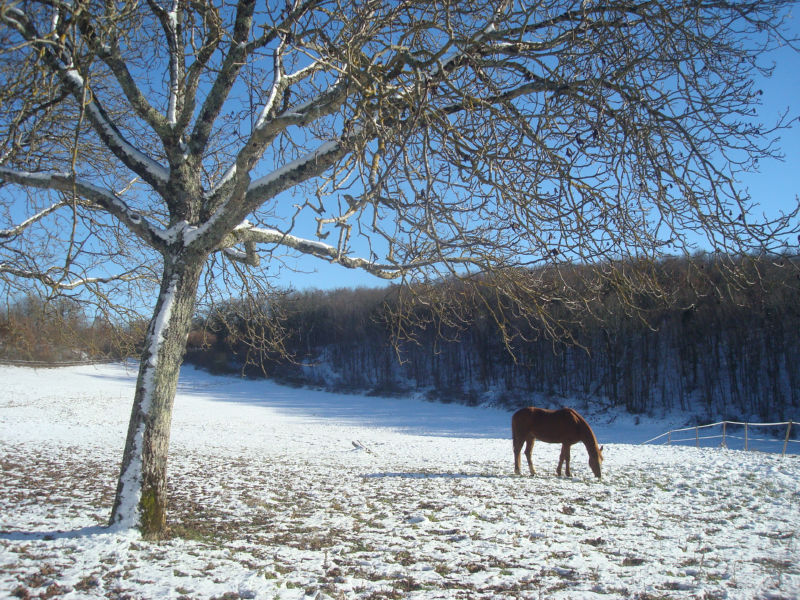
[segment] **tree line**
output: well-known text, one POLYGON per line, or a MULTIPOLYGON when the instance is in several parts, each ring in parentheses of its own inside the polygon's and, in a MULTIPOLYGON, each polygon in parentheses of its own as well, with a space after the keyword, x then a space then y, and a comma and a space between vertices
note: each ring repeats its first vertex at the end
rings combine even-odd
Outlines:
POLYGON ((443 281, 424 290, 399 288, 318 290, 292 292, 258 299, 258 318, 235 302, 221 305, 194 323, 186 360, 217 372, 240 371, 250 376, 267 376, 298 384, 387 395, 423 393, 434 400, 472 404, 489 402, 508 407, 529 404, 593 403, 645 414, 674 409, 710 417, 774 419, 795 417, 800 403, 800 290, 796 257, 760 259, 735 265, 748 271, 749 286, 728 277, 726 262, 712 254, 695 260, 667 259, 653 264, 650 284, 662 292, 635 299, 603 278, 603 267, 561 266, 557 275, 532 271, 520 276, 561 285, 563 311, 556 331, 544 317, 559 312, 559 306, 548 306, 540 320, 531 319, 504 298, 491 293, 489 284, 482 294, 456 280, 443 281), (591 301, 578 302, 592 287, 591 301))
MULTIPOLYGON (((800 283, 797 257, 758 260, 752 268, 751 285, 733 285, 720 262, 710 255, 700 260, 669 259, 657 263, 653 280, 662 290, 634 308, 621 290, 599 288, 592 302, 578 310, 569 295, 587 293, 576 282, 586 285, 601 267, 562 267, 559 279, 564 287, 562 329, 554 332, 546 322, 521 318, 498 297, 479 293, 455 280, 443 281, 426 289, 397 287, 273 292, 265 296, 221 303, 196 318, 188 341, 187 362, 218 373, 242 373, 251 377, 273 377, 286 383, 384 395, 423 394, 431 400, 471 404, 490 403, 511 408, 526 404, 556 405, 577 401, 642 413, 677 410, 702 416, 741 419, 795 418, 800 404, 800 283)), ((89 318, 81 305, 63 297, 48 302, 29 296, 8 305, 0 318, 0 360, 56 362, 127 358, 141 350, 146 322, 118 324, 99 314, 89 318)))
POLYGON ((93 360, 117 360, 137 355, 141 350, 146 322, 135 320, 121 325, 109 316, 102 314, 88 315, 85 304, 66 297, 44 299, 34 295, 29 295, 9 301, 4 311, 0 312, 0 361, 24 363, 28 362, 54 364, 93 360))

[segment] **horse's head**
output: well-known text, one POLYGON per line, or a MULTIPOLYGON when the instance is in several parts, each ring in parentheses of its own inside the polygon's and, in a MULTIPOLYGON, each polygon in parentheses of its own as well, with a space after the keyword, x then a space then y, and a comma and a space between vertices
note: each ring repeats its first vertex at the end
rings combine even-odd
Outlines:
POLYGON ((603 447, 599 446, 596 456, 590 456, 589 463, 591 469, 595 476, 599 479, 601 478, 601 467, 603 460, 603 447))

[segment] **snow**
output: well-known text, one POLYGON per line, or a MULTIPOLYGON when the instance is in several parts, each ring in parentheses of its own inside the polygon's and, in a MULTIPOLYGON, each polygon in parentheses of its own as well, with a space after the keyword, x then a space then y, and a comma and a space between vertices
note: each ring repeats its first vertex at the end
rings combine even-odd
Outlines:
POLYGON ((268 228, 259 228, 252 226, 247 229, 258 236, 263 240, 273 240, 277 243, 282 241, 293 247, 297 247, 302 246, 313 251, 315 250, 322 254, 331 255, 335 255, 336 250, 333 246, 313 240, 299 237, 288 234, 276 229, 268 228))
MULTIPOLYGON (((108 120, 95 102, 91 101, 86 104, 86 109, 92 116, 95 123, 102 129, 104 133, 131 161, 140 165, 157 181, 166 182, 169 178, 169 170, 130 144, 108 120)), ((69 82, 74 90, 84 89, 85 80, 78 70, 70 65, 65 65, 62 71, 63 77, 69 82)))
POLYGON ((283 83, 282 78, 281 69, 276 67, 273 72, 275 79, 270 90, 269 96, 256 122, 255 127, 257 131, 263 129, 268 118, 268 116, 274 105, 278 96, 281 87, 283 83))
POLYGON ((248 187, 248 194, 268 186, 288 173, 302 170, 305 166, 318 160, 319 158, 331 153, 339 151, 341 147, 341 142, 337 140, 322 143, 317 149, 306 154, 278 168, 269 174, 251 182, 248 187))
POLYGON ((219 182, 215 184, 208 195, 211 196, 215 195, 221 189, 233 179, 237 172, 237 168, 235 163, 228 168, 219 182))
MULTIPOLYGON (((167 117, 168 122, 173 128, 177 123, 177 108, 178 98, 180 91, 179 80, 179 75, 177 67, 177 52, 171 52, 170 61, 170 90, 167 117)), ((175 48, 179 48, 178 34, 179 28, 178 2, 174 1, 171 8, 166 14, 166 19, 168 24, 167 33, 172 39, 175 48)))
POLYGON ((797 535, 800 518, 800 458, 716 448, 635 445, 673 425, 650 420, 636 426, 632 417, 589 419, 604 450, 603 480, 593 478, 582 446, 573 447, 572 479, 554 476, 560 446, 538 443, 533 451, 537 477, 513 477, 508 411, 330 393, 232 377, 215 377, 184 366, 175 405, 170 462, 170 538, 157 542, 143 541, 135 532, 106 529, 135 386, 136 368, 120 364, 47 369, 0 367, 4 391, 0 400, 0 597, 257 598, 791 598, 800 596, 800 552, 797 535))

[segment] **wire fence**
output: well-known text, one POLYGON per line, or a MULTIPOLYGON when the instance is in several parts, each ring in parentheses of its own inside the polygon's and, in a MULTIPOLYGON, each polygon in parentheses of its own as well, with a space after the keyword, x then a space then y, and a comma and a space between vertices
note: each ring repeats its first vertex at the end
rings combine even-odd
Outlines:
POLYGON ((88 359, 69 361, 45 361, 19 360, 4 358, 0 358, 0 365, 28 367, 33 368, 55 368, 71 366, 80 366, 98 364, 107 364, 116 362, 120 362, 121 359, 107 358, 109 359, 88 359))
POLYGON ((719 446, 726 448, 775 452, 779 449, 782 456, 800 452, 800 440, 791 438, 793 428, 798 422, 791 420, 786 422, 766 423, 756 423, 732 421, 724 421, 698 426, 674 429, 641 443, 644 444, 654 443, 661 439, 661 445, 680 444, 691 444, 698 447, 711 445, 709 440, 720 440, 719 446))

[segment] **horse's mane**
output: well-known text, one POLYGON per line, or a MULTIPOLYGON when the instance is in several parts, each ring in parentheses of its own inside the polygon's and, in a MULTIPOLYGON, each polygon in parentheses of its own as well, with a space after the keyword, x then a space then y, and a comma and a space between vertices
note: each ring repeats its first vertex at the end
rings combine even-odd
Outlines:
POLYGON ((586 420, 578 413, 572 409, 568 409, 578 424, 581 431, 582 439, 583 442, 589 452, 595 455, 599 453, 599 445, 596 437, 592 429, 586 420))

